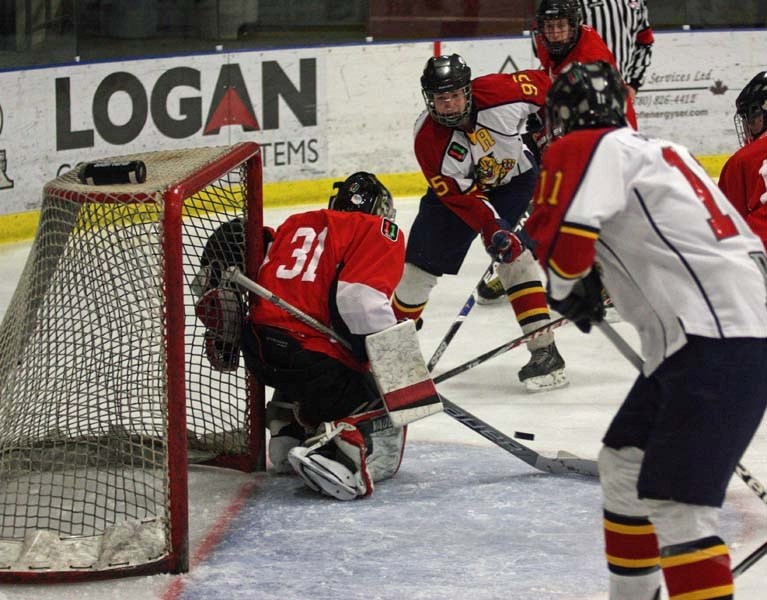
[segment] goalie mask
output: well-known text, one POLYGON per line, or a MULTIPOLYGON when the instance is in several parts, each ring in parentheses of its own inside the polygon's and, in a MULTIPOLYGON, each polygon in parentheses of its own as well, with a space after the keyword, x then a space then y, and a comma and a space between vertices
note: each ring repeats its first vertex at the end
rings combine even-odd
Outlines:
POLYGON ((422 92, 429 114, 437 123, 450 127, 456 127, 471 114, 472 99, 471 92, 471 70, 462 57, 457 54, 432 57, 428 60, 421 77, 421 84, 422 92))
POLYGON ((374 174, 365 172, 357 172, 348 177, 344 182, 334 182, 333 188, 338 190, 329 200, 328 209, 345 212, 362 212, 373 215, 381 216, 394 221, 396 213, 391 195, 387 188, 380 182, 374 174))
POLYGON ((571 63, 555 79, 546 98, 546 118, 549 135, 560 136, 577 129, 626 126, 625 110, 627 95, 627 90, 620 75, 613 66, 603 60, 592 63, 571 63))
POLYGON ((536 12, 536 33, 551 57, 556 61, 565 57, 576 44, 580 35, 580 27, 582 23, 582 18, 578 0, 542 0, 536 12))
POLYGON ((736 99, 736 111, 734 122, 740 145, 745 146, 761 136, 767 128, 767 71, 762 71, 755 76, 744 88, 736 99))

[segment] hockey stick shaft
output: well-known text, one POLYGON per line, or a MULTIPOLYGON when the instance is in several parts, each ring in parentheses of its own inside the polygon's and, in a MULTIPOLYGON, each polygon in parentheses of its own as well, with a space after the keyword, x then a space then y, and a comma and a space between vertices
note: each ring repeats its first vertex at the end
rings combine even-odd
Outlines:
MULTIPOLYGON (((577 458, 559 458, 553 459, 545 457, 504 434, 445 398, 439 394, 445 408, 444 412, 487 439, 516 456, 528 464, 542 471, 557 474, 575 473, 590 476, 597 476, 596 462, 577 458)), ((299 320, 334 339, 348 348, 348 342, 334 331, 247 277, 234 267, 227 272, 228 280, 250 291, 281 308, 299 320)))
POLYGON ((476 303, 479 285, 488 277, 492 275, 494 262, 492 260, 490 264, 483 274, 482 277, 474 288, 464 304, 456 318, 452 323, 427 364, 427 369, 431 372, 438 362, 462 325, 464 321, 476 303))
POLYGON ((555 320, 526 334, 524 334, 481 355, 441 374, 432 379, 435 384, 442 382, 479 365, 493 358, 531 341, 562 326, 570 322, 564 317, 560 317, 555 320))
POLYGON ((334 339, 348 349, 352 348, 349 342, 338 334, 333 330, 297 308, 246 276, 238 268, 230 268, 227 272, 228 280, 237 285, 252 292, 289 313, 300 321, 322 333, 334 339))
POLYGON ((732 570, 732 574, 734 578, 742 574, 767 554, 767 542, 765 542, 737 565, 732 570))

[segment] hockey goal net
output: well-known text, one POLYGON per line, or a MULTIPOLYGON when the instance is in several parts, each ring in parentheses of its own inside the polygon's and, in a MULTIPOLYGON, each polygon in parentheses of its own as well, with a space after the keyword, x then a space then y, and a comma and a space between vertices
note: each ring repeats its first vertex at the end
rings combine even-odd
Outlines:
POLYGON ((188 567, 187 460, 250 471, 264 468, 263 389, 247 375, 242 362, 229 372, 214 369, 205 356, 205 328, 195 317, 194 284, 208 237, 223 223, 243 218, 244 269, 252 278, 261 260, 261 158, 257 144, 246 143, 224 148, 203 148, 145 153, 118 159, 144 161, 148 172, 145 183, 103 186, 81 184, 74 170, 45 185, 39 226, 25 267, 0 329, 0 581, 75 580, 163 572, 184 572, 188 567))

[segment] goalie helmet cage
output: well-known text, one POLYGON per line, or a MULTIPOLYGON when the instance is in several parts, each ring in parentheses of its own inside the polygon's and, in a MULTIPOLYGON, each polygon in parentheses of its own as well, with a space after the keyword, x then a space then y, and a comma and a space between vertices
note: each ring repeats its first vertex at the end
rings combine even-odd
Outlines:
POLYGON ((254 142, 232 146, 142 153, 113 160, 144 160, 148 173, 145 183, 91 187, 80 183, 74 170, 45 185, 40 221, 25 267, 0 328, 0 582, 75 581, 164 572, 182 573, 188 569, 188 513, 187 460, 247 471, 265 468, 263 388, 248 375, 241 360, 233 370, 219 372, 206 360, 205 327, 193 314, 203 252, 210 236, 223 223, 246 217, 248 226, 240 229, 240 265, 253 278, 262 257, 261 151, 254 142))

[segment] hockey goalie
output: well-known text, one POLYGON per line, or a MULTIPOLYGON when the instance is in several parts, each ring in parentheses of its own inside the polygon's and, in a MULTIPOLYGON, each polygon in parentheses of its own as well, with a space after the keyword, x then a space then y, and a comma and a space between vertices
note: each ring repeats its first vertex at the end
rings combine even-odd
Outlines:
POLYGON ((221 278, 229 266, 242 266, 242 253, 228 248, 241 237, 242 223, 236 220, 220 228, 209 241, 195 287, 199 297, 197 315, 208 326, 208 359, 219 369, 237 369, 241 349, 245 365, 262 383, 276 390, 266 409, 267 426, 270 432, 269 455, 275 473, 296 472, 312 490, 344 501, 372 494, 375 482, 394 476, 402 462, 407 422, 441 411, 441 403, 423 362, 412 322, 397 325, 389 300, 401 276, 404 263, 404 236, 394 221, 395 211, 390 193, 372 173, 358 172, 333 186, 338 190, 330 199, 328 208, 291 215, 275 232, 267 231, 268 250, 257 281, 283 302, 337 334, 335 339, 276 304, 259 297, 244 317, 240 292, 221 278), (369 358, 375 357, 378 365, 371 375, 369 358), (395 364, 399 359, 407 368, 395 364))

